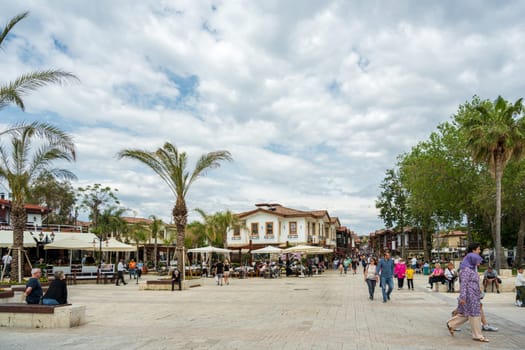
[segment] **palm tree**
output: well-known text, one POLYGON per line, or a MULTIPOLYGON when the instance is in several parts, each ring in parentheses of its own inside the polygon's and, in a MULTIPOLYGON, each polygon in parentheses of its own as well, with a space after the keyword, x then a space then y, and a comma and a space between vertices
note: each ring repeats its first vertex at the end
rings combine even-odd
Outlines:
MULTIPOLYGON (((24 74, 13 81, 0 85, 0 109, 8 105, 13 103, 23 110, 25 110, 25 106, 22 97, 29 92, 49 84, 58 83, 58 84, 74 80, 78 81, 78 78, 73 74, 60 70, 42 70, 24 74)), ((0 35, 0 50, 2 46, 2 43, 16 24, 29 15, 29 12, 24 12, 11 19, 0 35)))
POLYGON ((26 223, 26 215, 24 203, 31 184, 41 173, 46 172, 58 178, 67 179, 76 179, 75 175, 67 170, 50 168, 53 161, 58 160, 75 161, 75 148, 71 136, 57 128, 45 123, 34 122, 30 124, 19 124, 3 133, 2 137, 10 136, 10 146, 0 144, 0 178, 7 182, 12 194, 11 214, 13 229, 13 255, 11 280, 20 282, 22 277, 18 257, 23 247, 23 235, 26 223))
POLYGON ((522 115, 523 111, 522 98, 518 99, 513 105, 499 96, 494 102, 486 101, 480 101, 476 97, 471 104, 467 103, 460 111, 456 117, 456 121, 465 134, 467 141, 467 145, 471 151, 475 161, 488 164, 495 179, 496 187, 496 209, 494 221, 494 230, 496 271, 506 264, 501 244, 501 199, 502 187, 501 182, 506 165, 512 159, 522 159, 525 155, 525 120, 522 115))
POLYGON ((224 160, 231 161, 232 159, 230 152, 226 151, 215 151, 202 155, 197 162, 194 169, 191 174, 186 170, 187 162, 187 157, 185 152, 180 152, 175 146, 167 141, 163 146, 155 151, 151 151, 135 149, 127 149, 120 152, 116 155, 119 159, 126 158, 134 159, 146 165, 159 175, 162 180, 167 184, 171 191, 175 196, 175 206, 173 207, 172 214, 175 222, 177 234, 176 242, 177 256, 179 266, 184 272, 184 243, 188 212, 186 204, 186 196, 190 187, 196 179, 205 174, 208 169, 216 168, 220 166, 220 162, 224 160))
POLYGON ((226 249, 227 245, 227 233, 228 229, 240 228, 241 225, 238 217, 228 210, 225 212, 218 212, 212 215, 208 215, 200 208, 194 209, 201 215, 204 220, 205 234, 208 239, 210 244, 222 244, 226 249))
POLYGON ((130 240, 134 241, 136 245, 137 256, 136 259, 138 262, 139 250, 139 246, 140 242, 145 242, 147 239, 149 235, 149 229, 147 224, 143 222, 138 222, 129 226, 129 229, 127 234, 130 240))
POLYGON ((149 217, 152 221, 149 228, 151 233, 151 235, 154 240, 154 265, 155 271, 157 268, 157 258, 158 254, 157 250, 158 236, 165 228, 162 219, 157 218, 155 215, 150 215, 150 217, 149 217))

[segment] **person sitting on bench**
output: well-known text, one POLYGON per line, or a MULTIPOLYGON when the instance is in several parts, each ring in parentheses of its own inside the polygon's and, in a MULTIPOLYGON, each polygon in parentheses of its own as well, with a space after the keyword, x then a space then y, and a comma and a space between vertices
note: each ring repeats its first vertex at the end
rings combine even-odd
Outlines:
POLYGON ((440 283, 444 284, 446 281, 444 274, 444 270, 441 267, 440 263, 436 263, 434 269, 430 275, 428 281, 428 288, 432 290, 433 284, 434 283, 442 282, 440 283))
POLYGON ((64 272, 59 270, 54 273, 55 279, 51 283, 47 291, 43 297, 42 304, 47 305, 52 305, 67 304, 67 284, 66 284, 64 272))
POLYGON ((41 276, 41 268, 33 268, 31 271, 31 277, 26 285, 26 290, 24 291, 23 298, 26 300, 27 304, 39 304, 40 300, 43 295, 43 290, 39 280, 41 276))
POLYGON ((499 280, 497 272, 493 269, 492 265, 491 267, 490 265, 484 273, 483 282, 484 291, 486 294, 488 284, 491 283, 496 285, 497 293, 500 293, 499 288, 499 280))

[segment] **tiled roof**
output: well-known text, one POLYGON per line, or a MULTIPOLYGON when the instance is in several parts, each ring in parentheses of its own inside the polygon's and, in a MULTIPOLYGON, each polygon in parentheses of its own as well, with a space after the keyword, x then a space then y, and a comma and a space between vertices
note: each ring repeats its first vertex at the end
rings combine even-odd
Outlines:
POLYGON ((153 221, 150 219, 145 218, 127 217, 122 217, 123 221, 130 224, 138 223, 151 224, 153 221))
POLYGON ((250 211, 244 212, 237 214, 239 218, 242 218, 260 212, 271 213, 283 217, 311 217, 318 218, 322 217, 326 215, 330 218, 329 214, 326 210, 304 211, 285 207, 277 203, 259 203, 255 205, 259 208, 250 211))
MULTIPOLYGON (((50 209, 39 205, 31 204, 25 204, 24 207, 26 210, 44 212, 48 212, 52 210, 50 209)), ((0 205, 2 205, 6 207, 11 208, 11 201, 9 200, 4 199, 0 199, 0 205)))

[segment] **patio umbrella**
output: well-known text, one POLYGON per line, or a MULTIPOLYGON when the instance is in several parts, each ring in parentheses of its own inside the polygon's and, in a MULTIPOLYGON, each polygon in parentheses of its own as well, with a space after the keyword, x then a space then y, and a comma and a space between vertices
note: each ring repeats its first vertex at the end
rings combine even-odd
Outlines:
POLYGON ((329 254, 334 252, 332 251, 334 250, 321 247, 315 247, 319 249, 316 249, 310 250, 306 253, 311 254, 329 254))
MULTIPOLYGON (((126 244, 117 240, 117 239, 113 237, 106 241, 102 241, 102 251, 107 252, 107 251, 116 252, 127 252, 136 251, 137 249, 135 246, 126 244)), ((98 244, 98 240, 97 238, 97 242, 98 244)))
POLYGON ((197 248, 188 249, 187 253, 217 253, 228 254, 234 251, 228 249, 222 248, 214 247, 210 245, 210 246, 203 247, 197 248))
MULTIPOLYGON (((1 230, 0 233, 0 248, 10 248, 13 244, 13 231, 11 230, 1 230)), ((31 234, 29 231, 24 231, 24 247, 28 248, 29 247, 36 247, 36 243, 31 234)))
POLYGON ((266 246, 266 247, 254 250, 251 251, 251 254, 278 254, 282 252, 282 249, 272 246, 266 246))
POLYGON ((93 250, 93 242, 88 242, 80 238, 71 236, 66 238, 55 240, 51 243, 45 245, 44 248, 45 250, 56 249, 65 249, 74 250, 72 249, 81 250, 93 250))
POLYGON ((322 247, 303 245, 297 245, 299 246, 294 246, 283 250, 282 253, 294 253, 298 252, 305 253, 310 253, 315 254, 315 251, 319 250, 322 247))

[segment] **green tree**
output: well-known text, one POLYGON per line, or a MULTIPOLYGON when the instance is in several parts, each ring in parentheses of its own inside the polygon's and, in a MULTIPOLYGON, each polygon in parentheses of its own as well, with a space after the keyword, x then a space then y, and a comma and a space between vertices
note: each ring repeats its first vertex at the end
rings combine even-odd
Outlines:
MULTIPOLYGON (((130 240, 135 242, 137 254, 137 258, 138 260, 139 252, 139 246, 141 242, 145 242, 148 238, 150 234, 148 225, 144 222, 137 222, 130 225, 129 226, 127 235, 130 240)), ((144 250, 145 252, 145 247, 144 250)))
POLYGON ((166 142, 163 147, 155 151, 151 151, 136 149, 128 149, 118 152, 118 159, 127 158, 136 160, 153 170, 168 186, 175 197, 175 205, 172 212, 177 232, 177 257, 179 264, 184 261, 184 253, 185 231, 188 212, 186 204, 186 197, 190 187, 196 179, 205 174, 207 170, 219 167, 221 161, 232 159, 229 151, 216 151, 205 154, 200 157, 195 166, 194 170, 190 173, 186 170, 187 164, 187 157, 185 152, 180 152, 175 146, 168 142, 166 142))
POLYGON ((27 195, 27 203, 35 204, 46 207, 52 211, 48 214, 47 223, 49 224, 68 225, 74 225, 74 215, 73 215, 76 198, 75 192, 70 182, 71 181, 59 181, 52 175, 46 172, 40 174, 31 186, 29 193, 27 195))
POLYGON ((79 208, 88 211, 89 218, 91 221, 91 225, 94 229, 98 227, 98 218, 101 212, 106 208, 112 208, 118 206, 120 202, 114 192, 118 192, 118 189, 112 189, 108 186, 103 186, 97 183, 92 186, 90 185, 83 187, 79 187, 77 190, 77 197, 79 201, 79 208))
MULTIPOLYGON (((237 216, 228 210, 224 212, 217 212, 211 215, 206 214, 204 210, 197 208, 194 210, 200 214, 204 221, 202 230, 200 230, 205 237, 209 244, 216 245, 222 245, 223 247, 227 247, 227 233, 229 229, 240 228, 241 224, 237 216)), ((198 228, 198 225, 194 226, 198 228)))
POLYGON ((468 147, 471 151, 474 160, 488 165, 495 179, 496 196, 495 200, 496 206, 494 223, 495 237, 496 269, 500 270, 505 264, 505 259, 502 248, 501 239, 501 217, 502 179, 506 165, 512 159, 522 159, 525 154, 525 121, 523 117, 523 107, 521 97, 513 104, 499 96, 494 102, 482 101, 477 97, 461 106, 455 117, 455 121, 459 126, 466 138, 468 147))
POLYGON ((6 181, 12 194, 11 214, 13 229, 13 256, 11 280, 21 282, 21 268, 18 264, 18 257, 23 247, 23 235, 26 223, 26 212, 24 206, 31 184, 41 174, 45 172, 55 177, 66 179, 76 179, 75 175, 66 169, 51 168, 53 162, 58 160, 70 162, 75 160, 75 149, 72 137, 59 129, 46 123, 34 122, 30 124, 19 124, 3 133, 1 137, 10 137, 9 146, 0 143, 0 179, 6 181))
MULTIPOLYGON (((16 104, 20 109, 25 110, 25 106, 22 97, 28 93, 49 84, 63 83, 67 81, 78 81, 78 78, 73 74, 60 70, 42 70, 23 74, 13 81, 0 85, 0 109, 1 109, 10 104, 16 104)), ((29 15, 29 12, 24 12, 12 18, 4 28, 0 36, 0 49, 2 48, 2 44, 16 24, 29 15)))

